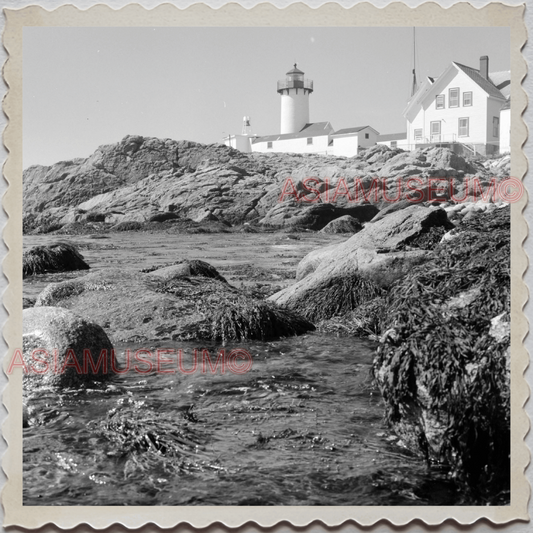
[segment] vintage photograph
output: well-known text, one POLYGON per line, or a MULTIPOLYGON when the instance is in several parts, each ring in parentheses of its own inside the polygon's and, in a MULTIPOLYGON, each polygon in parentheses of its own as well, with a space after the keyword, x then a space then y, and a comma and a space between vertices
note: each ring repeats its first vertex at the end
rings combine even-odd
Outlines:
POLYGON ((511 208, 525 194, 521 180, 511 176, 511 43, 509 27, 24 27, 22 63, 22 119, 23 345, 13 353, 7 372, 23 372, 23 458, 22 501, 24 506, 509 506, 511 496, 510 321, 511 295, 511 208))

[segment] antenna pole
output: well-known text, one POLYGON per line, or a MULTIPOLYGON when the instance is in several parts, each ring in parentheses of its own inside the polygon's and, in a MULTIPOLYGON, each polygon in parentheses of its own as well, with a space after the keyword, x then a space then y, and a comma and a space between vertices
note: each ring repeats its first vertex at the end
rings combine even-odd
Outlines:
POLYGON ((411 95, 412 96, 415 94, 418 88, 417 84, 416 73, 416 38, 415 27, 413 27, 413 71, 412 69, 413 79, 411 95))

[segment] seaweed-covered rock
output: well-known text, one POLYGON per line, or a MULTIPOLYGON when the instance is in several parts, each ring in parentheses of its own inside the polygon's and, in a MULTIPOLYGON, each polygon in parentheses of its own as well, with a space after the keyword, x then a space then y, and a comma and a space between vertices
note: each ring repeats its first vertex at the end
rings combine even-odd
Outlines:
POLYGON ((85 262, 83 257, 78 251, 74 245, 63 242, 59 242, 54 244, 46 246, 35 246, 23 253, 23 277, 39 274, 54 272, 59 272, 89 269, 89 265, 85 262))
POLYGON ((361 230, 363 227, 359 220, 349 215, 345 215, 330 222, 323 228, 320 231, 324 233, 349 233, 354 234, 361 230))
POLYGON ((113 347, 108 337, 102 327, 77 315, 69 310, 59 307, 31 307, 23 311, 23 357, 29 371, 24 376, 26 391, 36 384, 58 386, 62 388, 74 387, 108 379, 112 375, 113 347))
POLYGON ((171 277, 167 280, 149 273, 129 273, 113 269, 100 273, 94 273, 84 277, 47 286, 37 299, 36 306, 55 305, 66 307, 104 326, 116 341, 179 340, 206 339, 223 340, 264 339, 300 334, 315 328, 312 324, 291 311, 285 310, 272 303, 252 298, 220 279, 202 276, 171 277))
POLYGON ((384 306, 383 333, 375 364, 375 374, 385 401, 388 421, 409 447, 434 460, 446 459, 451 466, 454 476, 468 487, 473 497, 481 501, 489 501, 495 494, 509 491, 510 481, 510 339, 508 326, 510 309, 510 214, 508 207, 477 215, 455 230, 458 234, 450 241, 445 241, 435 250, 433 258, 422 266, 414 269, 393 287, 384 306))
POLYGON ((177 262, 171 265, 167 265, 159 268, 152 268, 144 269, 143 272, 148 273, 159 278, 164 281, 169 281, 173 279, 194 276, 199 276, 216 279, 225 282, 226 280, 212 265, 200 260, 190 260, 186 259, 177 262))
POLYGON ((381 293, 382 289, 387 288, 394 282, 409 272, 414 266, 423 262, 430 257, 430 252, 413 247, 408 249, 407 245, 435 226, 451 227, 444 210, 439 208, 414 205, 401 211, 396 212, 373 224, 367 224, 364 229, 343 243, 327 247, 310 253, 300 263, 297 270, 297 283, 273 295, 270 300, 294 310, 312 320, 318 318, 324 319, 350 310, 381 293))

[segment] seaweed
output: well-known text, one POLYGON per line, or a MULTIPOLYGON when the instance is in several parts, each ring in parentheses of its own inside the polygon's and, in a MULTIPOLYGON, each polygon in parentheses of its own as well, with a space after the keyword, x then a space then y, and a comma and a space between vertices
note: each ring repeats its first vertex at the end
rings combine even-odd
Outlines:
POLYGON ((46 246, 36 246, 23 253, 23 277, 51 272, 59 272, 89 269, 89 265, 85 262, 83 257, 78 251, 76 247, 71 244, 63 242, 59 242, 46 246))
POLYGON ((384 334, 374 362, 374 368, 386 405, 386 419, 400 430, 404 422, 418 435, 418 447, 431 459, 445 459, 451 466, 452 476, 465 487, 469 496, 476 501, 492 501, 510 490, 510 423, 509 334, 498 337, 491 332, 491 320, 497 319, 508 325, 510 309, 510 212, 509 207, 474 216, 455 230, 454 238, 437 246, 433 259, 418 267, 396 283, 387 296, 381 327, 384 334), (435 452, 430 443, 436 440, 427 432, 431 422, 444 425, 439 451, 435 452))
POLYGON ((198 311, 204 315, 204 320, 194 326, 194 331, 189 332, 190 339, 201 338, 222 341, 253 339, 263 340, 285 336, 296 335, 316 329, 309 321, 290 310, 284 309, 272 303, 253 298, 224 282, 211 278, 191 278, 185 277, 162 282, 158 285, 155 291, 169 293, 193 303, 198 311))
POLYGON ((365 303, 383 295, 384 290, 371 281, 356 274, 332 277, 319 283, 304 294, 290 301, 291 308, 298 312, 303 316, 312 321, 331 318, 339 315, 343 315, 365 303))

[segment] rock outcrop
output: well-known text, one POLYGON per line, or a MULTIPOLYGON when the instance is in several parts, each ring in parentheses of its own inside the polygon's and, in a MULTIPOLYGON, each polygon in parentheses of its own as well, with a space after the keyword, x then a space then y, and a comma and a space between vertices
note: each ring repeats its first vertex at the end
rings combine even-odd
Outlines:
POLYGON ((69 310, 59 307, 40 306, 23 310, 23 357, 28 370, 24 377, 24 387, 25 393, 36 386, 44 385, 65 388, 75 388, 98 381, 107 380, 113 373, 114 356, 112 344, 102 327, 91 321, 85 319, 69 310))
POLYGON ((149 221, 167 221, 178 218, 235 225, 250 221, 260 221, 275 226, 298 225, 320 229, 333 219, 348 214, 365 223, 371 207, 381 208, 410 194, 417 201, 428 199, 429 178, 442 178, 443 198, 449 197, 450 190, 463 197, 465 178, 476 175, 484 185, 490 177, 490 170, 479 164, 469 163, 446 148, 430 148, 408 152, 376 145, 354 158, 344 158, 311 154, 246 154, 222 145, 205 145, 184 141, 128 136, 117 144, 101 146, 89 158, 60 162, 48 167, 33 166, 25 170, 23 178, 24 232, 50 232, 65 227, 67 231, 80 231, 85 224, 94 232, 94 224, 123 229, 119 224, 145 223, 149 221), (407 187, 405 181, 411 178, 419 180, 407 187), (335 209, 319 207, 324 204, 333 204, 335 209))
POLYGON ((349 311, 380 293, 380 289, 389 287, 393 282, 402 277, 415 265, 427 260, 430 252, 408 246, 433 227, 452 228, 445 211, 437 207, 426 207, 419 205, 414 205, 403 210, 394 212, 378 222, 367 224, 364 229, 343 243, 314 251, 307 255, 300 263, 297 270, 297 283, 273 295, 270 300, 300 313, 310 319, 329 318, 337 313, 349 311))
POLYGON ((104 327, 115 342, 141 342, 157 340, 180 340, 211 339, 219 341, 251 339, 268 339, 299 334, 314 329, 312 324, 295 313, 281 308, 274 304, 253 298, 225 282, 220 275, 205 275, 205 270, 199 275, 191 275, 191 265, 186 263, 148 273, 130 273, 112 269, 104 272, 93 273, 83 277, 47 286, 39 296, 34 306, 61 306, 69 309, 104 327))

